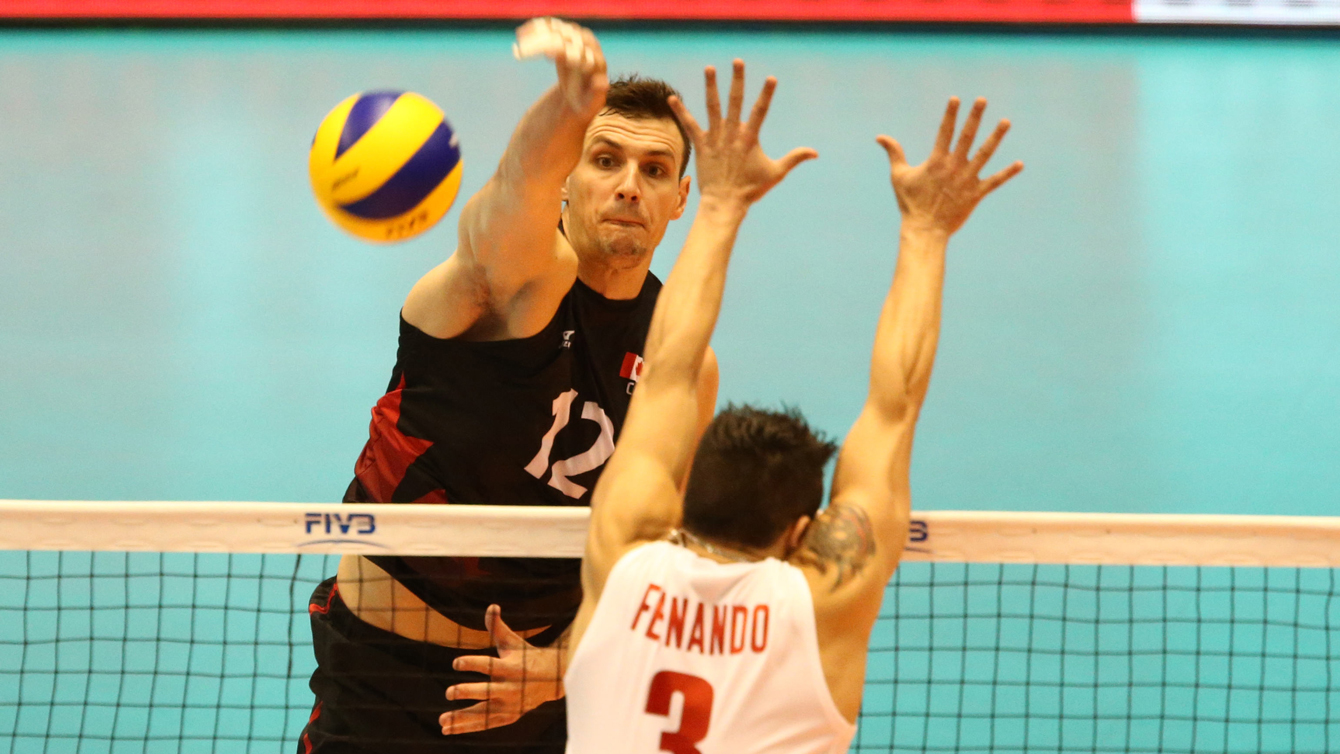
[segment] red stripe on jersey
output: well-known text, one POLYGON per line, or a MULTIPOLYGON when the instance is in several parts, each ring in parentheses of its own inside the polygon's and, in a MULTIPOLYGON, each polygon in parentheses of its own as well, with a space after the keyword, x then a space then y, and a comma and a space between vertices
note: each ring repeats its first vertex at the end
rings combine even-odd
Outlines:
MULTIPOLYGON (((356 464, 355 474, 373 501, 380 503, 390 503, 395 490, 403 480, 410 465, 433 445, 432 441, 407 436, 399 430, 397 425, 401 415, 401 404, 405 380, 403 375, 400 384, 381 398, 373 409, 369 432, 370 436, 356 464)), ((413 502, 432 503, 447 503, 445 492, 438 489, 413 502)))
MULTIPOLYGON (((303 754, 311 754, 313 750, 313 746, 305 729, 301 737, 301 742, 304 746, 304 750, 303 754)), ((315 706, 307 724, 309 727, 319 718, 323 702, 318 700, 315 706)))
MULTIPOLYGON (((332 585, 331 589, 328 593, 324 607, 313 603, 309 603, 309 615, 317 613, 328 614, 334 597, 338 592, 338 583, 332 585)), ((316 711, 314 711, 312 719, 315 719, 316 711)))

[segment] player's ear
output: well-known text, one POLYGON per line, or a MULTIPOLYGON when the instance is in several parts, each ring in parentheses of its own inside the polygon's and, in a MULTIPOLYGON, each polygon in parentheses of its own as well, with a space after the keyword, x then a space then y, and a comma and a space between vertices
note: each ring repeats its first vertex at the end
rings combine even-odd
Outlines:
POLYGON ((788 554, 798 549, 803 541, 809 526, 812 521, 812 517, 808 516, 802 516, 796 520, 786 534, 786 551, 788 554))
POLYGON ((560 197, 563 202, 568 202, 569 198, 568 183, 572 177, 569 176, 563 183, 560 190, 560 197))
POLYGON ((691 183, 691 177, 687 175, 680 180, 678 201, 674 212, 671 219, 676 220, 680 218, 686 209, 688 196, 691 183))

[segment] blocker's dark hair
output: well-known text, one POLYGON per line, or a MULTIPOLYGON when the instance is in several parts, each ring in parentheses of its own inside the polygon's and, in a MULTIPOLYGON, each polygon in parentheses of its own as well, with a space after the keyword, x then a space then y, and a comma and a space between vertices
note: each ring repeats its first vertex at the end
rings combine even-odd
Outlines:
POLYGON ((670 96, 680 96, 677 90, 664 81, 634 74, 621 77, 611 83, 606 96, 605 111, 636 119, 668 119, 675 123, 683 143, 683 159, 679 171, 680 179, 685 175, 691 154, 691 142, 685 129, 667 102, 670 96))
POLYGON ((683 526, 693 533, 724 543, 759 549, 771 545, 801 516, 814 516, 820 507, 823 491, 824 468, 838 447, 811 429, 799 411, 791 407, 778 412, 731 404, 716 416, 703 435, 694 460, 684 499, 683 526))

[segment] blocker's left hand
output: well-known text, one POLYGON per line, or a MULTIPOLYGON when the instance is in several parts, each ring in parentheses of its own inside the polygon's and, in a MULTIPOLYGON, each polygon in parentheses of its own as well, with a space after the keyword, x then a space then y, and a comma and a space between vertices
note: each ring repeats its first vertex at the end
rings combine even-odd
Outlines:
POLYGON ((977 98, 968 116, 956 146, 951 148, 960 101, 955 97, 949 100, 933 150, 925 162, 917 166, 908 165, 902 146, 887 135, 877 136, 877 141, 888 153, 893 187, 904 222, 913 226, 950 234, 962 227, 980 200, 1021 172, 1024 163, 1017 161, 983 180, 979 175, 1010 128, 1009 120, 1001 120, 971 160, 968 155, 976 138, 987 102, 984 98, 977 98))
POLYGON ((479 700, 479 704, 443 713, 439 719, 443 734, 452 735, 481 731, 512 724, 526 713, 545 702, 561 698, 564 694, 562 683, 562 655, 560 649, 535 647, 511 630, 502 620, 500 607, 492 604, 486 612, 485 623, 500 657, 466 656, 454 660, 453 667, 456 671, 481 673, 489 676, 489 681, 458 684, 447 688, 446 700, 479 700))

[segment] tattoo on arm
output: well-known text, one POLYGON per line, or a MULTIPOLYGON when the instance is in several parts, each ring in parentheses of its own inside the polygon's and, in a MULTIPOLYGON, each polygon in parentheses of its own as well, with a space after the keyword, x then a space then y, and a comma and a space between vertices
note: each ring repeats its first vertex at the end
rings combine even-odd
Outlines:
POLYGON ((831 589, 836 589, 863 569, 876 548, 873 530, 866 513, 862 508, 848 505, 832 505, 819 514, 811 525, 801 546, 798 560, 817 569, 820 573, 827 574, 830 566, 836 569, 836 578, 831 589))

